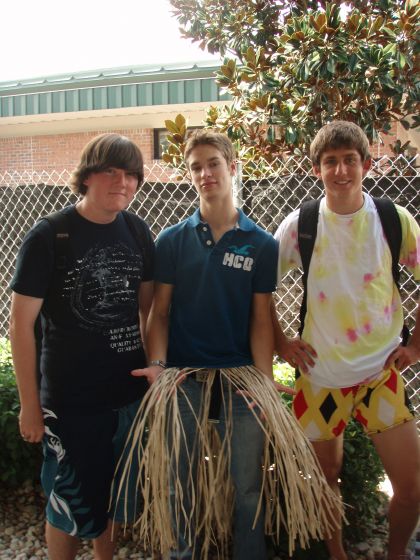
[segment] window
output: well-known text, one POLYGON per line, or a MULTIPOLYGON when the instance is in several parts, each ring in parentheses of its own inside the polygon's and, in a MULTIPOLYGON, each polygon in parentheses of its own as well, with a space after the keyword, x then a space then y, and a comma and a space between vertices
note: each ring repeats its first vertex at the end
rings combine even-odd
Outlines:
POLYGON ((163 148, 167 146, 168 142, 167 141, 167 135, 168 131, 164 128, 160 128, 158 129, 154 129, 154 148, 153 157, 155 160, 162 159, 163 148))

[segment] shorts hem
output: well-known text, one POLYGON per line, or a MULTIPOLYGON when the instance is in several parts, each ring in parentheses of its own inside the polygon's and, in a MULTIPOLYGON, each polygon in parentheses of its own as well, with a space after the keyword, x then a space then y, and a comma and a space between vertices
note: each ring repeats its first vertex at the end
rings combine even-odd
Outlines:
POLYGON ((82 535, 78 533, 74 534, 76 535, 71 535, 68 531, 64 529, 57 524, 53 522, 46 516, 46 522, 54 528, 61 531, 66 534, 75 538, 80 539, 93 540, 97 538, 106 530, 107 526, 107 523, 102 531, 98 531, 94 534, 82 535))
MULTIPOLYGON (((370 437, 370 436, 380 434, 389 431, 389 430, 400 426, 404 424, 410 422, 417 420, 413 414, 412 417, 403 419, 389 426, 380 429, 372 430, 366 430, 364 425, 356 419, 355 420, 362 428, 365 434, 370 437)), ((333 435, 319 438, 312 438, 308 436, 308 440, 312 443, 324 442, 331 441, 336 439, 345 433, 345 429, 341 434, 337 435, 333 435)))
POLYGON ((137 508, 133 502, 129 502, 128 505, 120 504, 116 506, 118 507, 113 507, 111 511, 108 511, 108 518, 117 523, 125 524, 130 523, 134 523, 138 516, 141 508, 137 504, 137 508))
POLYGON ((368 436, 380 434, 389 431, 389 430, 400 426, 406 423, 411 422, 416 420, 415 416, 413 414, 412 417, 403 419, 391 425, 381 429, 371 430, 369 431, 365 430, 365 432, 368 436))

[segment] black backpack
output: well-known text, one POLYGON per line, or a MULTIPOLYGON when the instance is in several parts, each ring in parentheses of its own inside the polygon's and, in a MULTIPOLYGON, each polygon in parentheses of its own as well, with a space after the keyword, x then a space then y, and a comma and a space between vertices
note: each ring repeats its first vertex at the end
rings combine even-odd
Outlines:
MULTIPOLYGON (((68 215, 60 211, 57 211, 40 218, 49 222, 54 232, 54 268, 50 286, 56 286, 57 282, 67 268, 70 254, 69 233, 70 227, 68 215)), ((144 258, 145 258, 144 252, 149 240, 146 235, 147 227, 144 221, 134 214, 123 209, 122 213, 130 231, 144 258)), ((42 322, 40 314, 35 323, 35 334, 37 361, 37 370, 38 380, 40 380, 40 360, 42 344, 42 322)))
MULTIPOLYGON (((300 208, 298 223, 298 242, 302 265, 303 273, 302 277, 303 289, 303 296, 299 315, 300 323, 299 334, 301 335, 303 331, 305 318, 307 310, 307 283, 310 263, 316 239, 320 203, 320 199, 305 201, 300 208)), ((399 291, 400 289, 400 279, 399 258, 402 240, 402 231, 401 222, 398 213, 394 204, 390 199, 373 197, 374 202, 383 228, 384 234, 390 248, 392 259, 392 271, 393 279, 399 291)), ((402 330, 402 344, 406 346, 409 336, 409 329, 405 323, 402 330)))

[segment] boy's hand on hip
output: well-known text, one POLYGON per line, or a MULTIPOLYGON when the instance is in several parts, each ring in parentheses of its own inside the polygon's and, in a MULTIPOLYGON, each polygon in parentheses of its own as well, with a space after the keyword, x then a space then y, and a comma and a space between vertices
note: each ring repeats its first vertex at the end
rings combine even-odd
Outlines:
POLYGON ((305 373, 308 373, 308 367, 312 367, 316 364, 314 360, 317 356, 316 352, 312 347, 312 346, 305 342, 299 337, 292 339, 285 337, 282 342, 280 347, 277 349, 279 357, 288 362, 292 367, 296 368, 305 373))
POLYGON ((407 346, 399 346, 388 356, 383 369, 387 369, 394 364, 397 369, 402 372, 407 368, 415 363, 420 360, 420 348, 413 344, 408 343, 407 346))

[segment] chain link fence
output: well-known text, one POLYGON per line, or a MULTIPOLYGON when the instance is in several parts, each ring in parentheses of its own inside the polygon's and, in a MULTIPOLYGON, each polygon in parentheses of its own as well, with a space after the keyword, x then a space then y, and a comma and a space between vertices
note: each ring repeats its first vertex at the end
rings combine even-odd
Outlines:
MULTIPOLYGON (((68 171, 50 173, 44 172, 17 173, 12 171, 0 175, 0 247, 1 253, 0 278, 0 337, 7 336, 9 315, 10 293, 8 286, 14 270, 16 255, 24 235, 39 218, 77 200, 68 187, 70 175, 68 171)), ((322 186, 311 174, 310 161, 306 158, 274 162, 270 169, 267 165, 255 169, 254 177, 243 180, 239 179, 234 186, 234 192, 237 202, 251 218, 273 234, 282 219, 308 198, 318 198, 322 193, 322 186)), ((174 173, 163 164, 154 162, 145 169, 145 182, 129 208, 148 222, 155 237, 162 229, 176 223, 192 213, 198 202, 197 194, 189 182, 172 179, 174 173)), ((405 207, 418 219, 419 197, 419 175, 414 161, 400 157, 392 159, 385 157, 375 162, 371 171, 365 181, 365 189, 374 196, 386 196, 405 207)), ((298 315, 302 291, 299 271, 293 271, 285 278, 276 295, 278 312, 286 333, 290 335, 296 334, 298 327, 298 315)), ((413 326, 417 298, 416 285, 411 276, 403 268, 401 278, 401 293, 408 325, 413 326)), ((416 409, 420 409, 420 377, 417 365, 405 372, 409 394, 416 409)), ((237 176, 242 177, 241 168, 237 176)))

